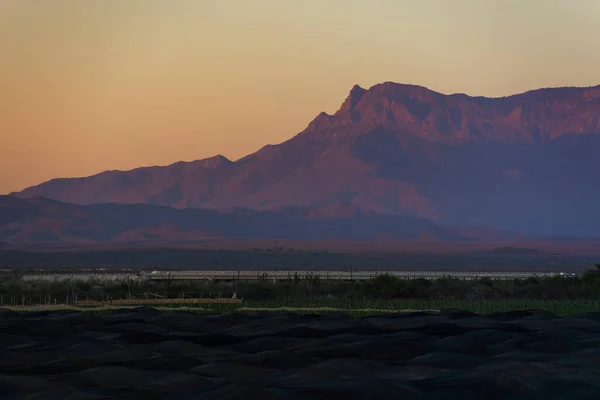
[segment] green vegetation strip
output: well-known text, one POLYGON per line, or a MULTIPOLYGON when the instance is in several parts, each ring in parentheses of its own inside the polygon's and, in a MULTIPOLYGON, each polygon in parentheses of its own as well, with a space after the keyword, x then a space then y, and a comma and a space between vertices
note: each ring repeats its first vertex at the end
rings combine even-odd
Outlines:
MULTIPOLYGON (((600 300, 594 300, 488 300, 478 301, 456 300, 425 300, 411 299, 389 300, 370 300, 365 299, 357 301, 334 300, 270 302, 246 302, 242 305, 234 304, 214 304, 199 306, 191 306, 187 304, 172 304, 168 307, 158 305, 144 305, 163 311, 188 311, 200 313, 219 313, 264 311, 293 312, 305 314, 343 313, 355 316, 363 316, 394 313, 403 313, 419 311, 434 311, 452 309, 457 309, 474 312, 478 314, 487 314, 495 312, 505 312, 519 310, 543 310, 562 316, 574 315, 589 312, 600 312, 600 300)), ((111 306, 89 307, 75 307, 63 305, 54 306, 33 306, 25 307, 15 306, 6 308, 25 313, 39 311, 63 310, 67 309, 84 311, 92 313, 104 313, 116 309, 135 308, 140 306, 111 306)))
POLYGON ((247 309, 255 308, 266 309, 278 309, 283 307, 306 310, 332 309, 337 311, 355 313, 377 314, 402 311, 435 310, 458 309, 473 312, 479 314, 487 314, 495 312, 505 312, 519 310, 544 310, 558 315, 565 316, 591 312, 600 312, 600 300, 475 300, 422 300, 418 299, 374 300, 363 299, 358 301, 330 300, 316 301, 312 302, 308 301, 289 302, 286 304, 266 302, 246 302, 243 306, 247 309))

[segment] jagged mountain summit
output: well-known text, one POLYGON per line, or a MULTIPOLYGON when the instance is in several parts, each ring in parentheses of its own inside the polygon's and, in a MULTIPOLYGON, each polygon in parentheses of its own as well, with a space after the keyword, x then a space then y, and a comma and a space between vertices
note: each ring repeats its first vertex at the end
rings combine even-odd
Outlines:
POLYGON ((109 171, 86 178, 55 179, 13 194, 22 197, 42 196, 76 204, 117 203, 145 203, 182 208, 190 207, 220 209, 239 207, 258 210, 270 210, 288 206, 322 206, 332 203, 349 204, 365 211, 430 219, 438 223, 457 226, 477 225, 536 234, 595 236, 600 228, 600 111, 600 86, 583 88, 574 87, 541 89, 502 98, 471 97, 463 94, 444 95, 419 86, 386 82, 367 89, 355 85, 338 111, 332 115, 321 113, 301 132, 286 142, 268 146, 235 162, 220 156, 211 159, 160 167, 139 168, 129 171, 109 171))

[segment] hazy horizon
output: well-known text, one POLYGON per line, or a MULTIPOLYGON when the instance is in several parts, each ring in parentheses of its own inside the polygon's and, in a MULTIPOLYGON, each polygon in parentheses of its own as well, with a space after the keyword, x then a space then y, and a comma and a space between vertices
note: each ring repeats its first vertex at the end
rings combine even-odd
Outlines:
POLYGON ((0 85, 5 91, 0 103, 3 139, 0 155, 0 193, 8 193, 57 177, 87 176, 106 170, 127 170, 141 166, 162 165, 205 158, 221 154, 234 161, 266 144, 279 143, 298 133, 320 112, 334 113, 355 83, 365 88, 387 81, 419 85, 445 94, 462 93, 474 96, 499 97, 547 87, 600 85, 600 36, 597 32, 600 2, 585 0, 574 3, 565 0, 493 1, 460 0, 392 1, 331 0, 326 2, 231 1, 223 2, 193 1, 106 1, 102 2, 6 0, 0 8, 0 85))

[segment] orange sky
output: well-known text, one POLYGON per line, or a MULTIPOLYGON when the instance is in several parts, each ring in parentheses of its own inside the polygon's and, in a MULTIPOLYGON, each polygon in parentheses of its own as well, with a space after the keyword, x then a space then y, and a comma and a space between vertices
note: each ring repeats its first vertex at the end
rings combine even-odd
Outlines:
POLYGON ((125 169, 205 158, 220 153, 234 160, 269 143, 278 143, 301 131, 320 111, 335 112, 354 84, 366 87, 385 81, 419 84, 444 93, 459 92, 475 95, 499 96, 547 86, 588 86, 600 84, 600 0, 307 0, 297 1, 263 0, 95 0, 1 0, 0 11, 0 193, 6 193, 56 177, 85 176, 109 169, 125 169))

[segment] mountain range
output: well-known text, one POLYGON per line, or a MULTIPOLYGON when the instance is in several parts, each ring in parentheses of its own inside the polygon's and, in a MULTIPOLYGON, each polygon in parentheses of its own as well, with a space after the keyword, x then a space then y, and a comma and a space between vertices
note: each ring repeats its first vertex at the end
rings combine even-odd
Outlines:
POLYGON ((113 203, 89 205, 79 205, 59 202, 41 197, 22 199, 12 196, 0 196, 0 239, 15 244, 48 243, 114 243, 196 244, 224 238, 241 239, 270 238, 300 240, 350 239, 357 240, 378 239, 396 241, 473 241, 487 238, 496 241, 509 241, 519 237, 530 240, 534 237, 482 228, 463 228, 441 227, 430 220, 365 212, 353 206, 344 204, 332 204, 320 207, 288 207, 273 211, 258 211, 243 209, 234 209, 226 212, 193 208, 177 209, 170 207, 145 204, 121 204, 113 203))
MULTIPOLYGON (((419 86, 387 82, 365 89, 355 85, 340 108, 332 115, 321 113, 301 132, 281 144, 269 145, 237 161, 232 161, 220 155, 207 159, 164 166, 143 167, 128 171, 107 171, 89 177, 54 179, 4 197, 2 201, 23 210, 31 210, 50 199, 57 201, 51 208, 74 207, 71 213, 84 219, 70 222, 75 225, 101 217, 116 224, 120 219, 110 215, 136 215, 130 219, 141 227, 160 214, 177 226, 195 221, 201 229, 224 235, 271 235, 324 237, 342 233, 354 237, 385 235, 396 238, 434 237, 449 239, 473 238, 463 227, 475 227, 502 236, 510 232, 520 232, 524 237, 562 235, 585 237, 600 236, 600 86, 583 88, 572 87, 540 89, 502 98, 473 97, 462 94, 445 95, 419 86), (16 206, 17 198, 29 200, 16 206)), ((100 235, 115 235, 107 227, 100 235)))

